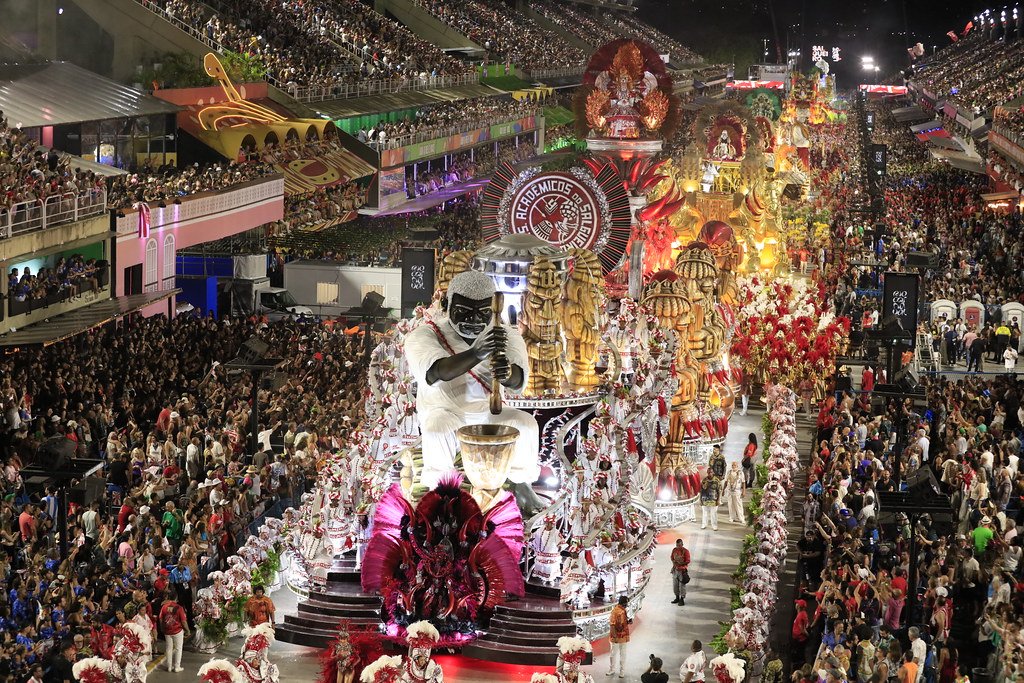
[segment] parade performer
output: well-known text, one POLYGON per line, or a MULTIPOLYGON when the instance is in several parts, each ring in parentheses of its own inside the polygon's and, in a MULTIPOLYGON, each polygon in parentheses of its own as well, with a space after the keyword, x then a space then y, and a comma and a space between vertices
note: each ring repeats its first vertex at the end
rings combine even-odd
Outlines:
POLYGON ((407 641, 409 648, 408 655, 403 667, 403 673, 401 679, 403 683, 443 683, 443 675, 441 667, 431 657, 431 652, 434 645, 439 639, 440 635, 436 628, 427 621, 419 621, 407 626, 407 641))
POLYGON ((560 602, 570 609, 583 609, 589 606, 590 602, 589 592, 589 585, 590 581, 587 561, 577 546, 569 549, 569 555, 565 560, 561 570, 560 593, 560 602))
POLYGON ((540 467, 538 459, 539 429, 534 416, 505 406, 499 415, 491 415, 489 410, 492 370, 490 362, 485 362, 494 355, 503 360, 495 367, 500 383, 512 391, 521 391, 526 384, 528 363, 526 344, 518 331, 506 324, 488 328, 495 289, 490 277, 475 271, 466 271, 453 278, 447 292, 447 316, 439 316, 409 333, 404 342, 408 365, 417 383, 416 409, 422 434, 423 467, 420 482, 428 488, 433 488, 444 474, 453 469, 457 449, 456 430, 464 425, 488 423, 506 424, 517 429, 519 433, 508 479, 517 485, 517 492, 529 497, 532 493, 530 486, 538 477, 540 467))
POLYGON ((403 664, 401 656, 394 656, 382 655, 376 660, 365 667, 360 676, 361 683, 396 683, 403 680, 403 664))
POLYGON ((243 675, 236 666, 229 661, 224 659, 214 659, 201 666, 198 672, 198 677, 206 683, 245 683, 243 675))
POLYGON ((263 623, 245 631, 245 640, 242 650, 242 656, 236 661, 236 665, 245 679, 246 683, 279 683, 279 671, 278 666, 269 661, 269 647, 275 640, 273 626, 268 623, 263 623))
POLYGON ((347 618, 339 624, 337 636, 321 654, 321 673, 318 683, 352 683, 359 679, 364 667, 382 654, 379 634, 350 629, 347 618))
POLYGON ((109 683, 108 674, 110 673, 111 661, 100 657, 90 657, 74 663, 72 670, 75 679, 84 683, 109 683))
POLYGON ((556 518, 552 515, 546 515, 544 522, 544 526, 539 532, 535 533, 532 539, 532 544, 535 554, 535 559, 533 569, 533 576, 541 580, 547 585, 555 583, 561 575, 561 549, 563 542, 562 535, 554 525, 556 518))
POLYGON ((145 683, 148 673, 147 665, 148 654, 151 650, 151 636, 148 628, 133 622, 129 622, 117 629, 116 642, 112 651, 112 658, 109 673, 112 679, 121 683, 145 683))
POLYGON ((708 474, 701 483, 700 499, 701 511, 701 529, 705 529, 710 518, 712 529, 718 531, 718 508, 720 504, 722 495, 722 483, 718 476, 709 470, 708 474))
POLYGON ((587 654, 592 651, 591 643, 581 638, 568 636, 558 638, 557 644, 559 651, 559 655, 556 665, 556 673, 559 683, 594 683, 592 676, 580 668, 587 654))

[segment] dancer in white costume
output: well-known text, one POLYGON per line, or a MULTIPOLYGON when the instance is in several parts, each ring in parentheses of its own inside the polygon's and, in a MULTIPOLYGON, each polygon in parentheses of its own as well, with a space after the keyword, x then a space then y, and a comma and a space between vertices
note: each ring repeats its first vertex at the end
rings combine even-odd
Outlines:
POLYGON ((440 665, 431 658, 431 652, 434 645, 439 639, 439 632, 428 621, 418 621, 408 626, 407 631, 408 655, 403 666, 402 683, 443 683, 443 674, 440 665))
POLYGON ((245 683, 278 683, 280 674, 277 665, 269 661, 269 647, 275 640, 273 627, 268 623, 263 623, 246 632, 246 637, 242 650, 242 657, 236 661, 235 665, 245 678, 245 683))
POLYGON ((534 533, 532 541, 535 557, 533 572, 533 576, 541 580, 546 584, 551 584, 559 579, 561 572, 561 549, 563 542, 562 535, 554 525, 555 519, 553 515, 548 515, 545 519, 544 527, 534 533))
POLYGON ((490 277, 475 271, 467 271, 454 277, 447 292, 448 316, 439 316, 409 333, 404 342, 406 358, 411 372, 417 383, 416 409, 422 434, 423 466, 420 483, 432 489, 444 474, 453 469, 457 448, 456 430, 463 425, 493 423, 514 426, 519 432, 508 480, 527 488, 538 478, 540 469, 538 458, 539 434, 538 425, 533 415, 505 406, 499 415, 490 415, 489 402, 492 374, 490 359, 493 353, 508 360, 498 368, 500 384, 513 391, 519 391, 526 385, 528 360, 525 342, 517 330, 507 325, 488 327, 495 287, 490 277))

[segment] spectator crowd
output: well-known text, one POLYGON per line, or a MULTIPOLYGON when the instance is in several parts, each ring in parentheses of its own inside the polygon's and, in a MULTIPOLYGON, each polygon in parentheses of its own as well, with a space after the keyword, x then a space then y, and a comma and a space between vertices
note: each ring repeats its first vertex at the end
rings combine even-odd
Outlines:
POLYGON ((417 142, 446 137, 458 133, 488 127, 492 125, 539 114, 537 105, 527 99, 517 100, 510 97, 480 97, 471 99, 448 102, 418 109, 410 117, 388 122, 381 122, 369 130, 360 130, 357 134, 358 139, 378 149, 393 149, 417 142))
POLYGON ((589 56, 584 51, 571 44, 559 35, 545 28, 501 2, 485 2, 481 0, 415 0, 418 4, 438 19, 486 50, 490 61, 510 64, 526 70, 545 69, 584 66, 589 56))
POLYGON ((197 28, 209 43, 255 59, 277 84, 294 92, 301 87, 335 88, 363 81, 397 77, 409 78, 459 74, 470 72, 471 66, 449 56, 435 46, 419 39, 408 30, 356 0, 329 3, 319 0, 298 3, 281 0, 212 0, 206 4, 185 0, 135 0, 146 6, 161 11, 183 23, 197 28))
MULTIPOLYGON (((797 600, 790 638, 794 682, 961 683, 968 681, 1017 681, 1023 676, 1021 616, 1024 612, 1024 539, 1019 534, 1024 496, 1024 473, 1019 466, 1024 430, 1024 386, 1008 365, 1006 374, 924 376, 918 397, 879 394, 870 367, 862 373, 859 391, 830 389, 818 406, 815 442, 806 468, 807 494, 802 503, 797 600), (892 498, 911 480, 936 482, 913 487, 905 505, 892 498)), ((927 281, 927 298, 978 299, 985 303, 989 331, 973 330, 961 320, 939 321, 953 352, 981 348, 997 354, 1019 343, 1019 330, 1000 318, 999 304, 1022 296, 1014 245, 1019 239, 1019 215, 983 211, 978 195, 983 186, 968 174, 930 164, 900 144, 889 147, 900 169, 886 186, 885 236, 879 254, 893 265, 901 264, 908 250, 925 249, 941 255, 941 265, 927 281)), ((833 233, 839 248, 852 260, 874 250, 851 225, 856 221, 840 210, 833 233)), ((839 291, 856 288, 865 271, 843 268, 839 291)), ((829 196, 850 201, 835 206, 848 209, 862 185, 852 181, 853 190, 829 196)), ((864 326, 878 323, 869 315, 864 326)))
POLYGON ((0 509, 0 654, 0 679, 21 682, 39 665, 61 676, 61 662, 107 651, 109 627, 136 620, 157 631, 153 618, 165 601, 177 599, 192 624, 192 599, 209 571, 221 568, 249 521, 275 503, 289 504, 304 491, 304 477, 313 476, 320 455, 340 448, 360 424, 365 376, 360 364, 361 339, 320 323, 214 319, 186 316, 169 321, 159 316, 97 329, 51 346, 20 350, 2 360, 3 427, 0 442, 3 470, 0 509), (247 448, 251 377, 226 374, 224 366, 253 335, 271 344, 271 352, 286 358, 287 380, 278 388, 260 388, 258 449, 247 448), (57 538, 61 503, 53 482, 41 488, 27 482, 29 472, 51 472, 71 459, 101 461, 106 487, 95 500, 69 504, 67 555, 62 557, 57 538))

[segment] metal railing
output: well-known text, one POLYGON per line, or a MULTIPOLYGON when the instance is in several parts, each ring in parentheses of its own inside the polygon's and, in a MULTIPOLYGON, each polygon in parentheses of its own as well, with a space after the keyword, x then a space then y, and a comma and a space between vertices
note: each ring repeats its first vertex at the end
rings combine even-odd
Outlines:
POLYGON ((529 117, 536 117, 541 113, 539 108, 532 111, 512 116, 503 115, 490 119, 478 119, 451 126, 436 126, 399 136, 386 138, 382 145, 378 140, 367 143, 371 148, 379 150, 398 149, 410 145, 444 138, 472 131, 490 128, 495 125, 514 122, 529 117))
POLYGON ((91 189, 81 194, 67 193, 48 197, 44 200, 29 200, 14 204, 9 207, 0 207, 0 238, 8 238, 15 235, 42 230, 64 223, 77 221, 83 218, 103 214, 106 210, 106 189, 91 189))
POLYGON ((279 87, 296 100, 306 103, 365 96, 369 96, 411 91, 419 91, 479 84, 479 74, 474 72, 450 76, 406 76, 394 78, 361 81, 356 83, 338 83, 328 86, 300 86, 293 84, 279 87))
POLYGON ((548 69, 523 69, 522 72, 527 78, 537 80, 545 78, 557 78, 575 76, 582 76, 586 66, 582 65, 548 69))

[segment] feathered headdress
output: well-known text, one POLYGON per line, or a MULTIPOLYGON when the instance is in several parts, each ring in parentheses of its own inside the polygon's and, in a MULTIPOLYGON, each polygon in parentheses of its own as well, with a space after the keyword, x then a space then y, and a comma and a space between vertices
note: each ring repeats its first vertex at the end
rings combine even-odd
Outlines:
POLYGON ((107 683, 107 674, 111 666, 111 661, 98 657, 90 657, 75 663, 72 668, 73 674, 75 678, 83 683, 107 683))
POLYGON ((223 659, 214 659, 203 665, 198 672, 198 677, 207 683, 243 683, 243 677, 241 673, 230 661, 223 659))
POLYGON ((734 654, 730 652, 715 658, 710 661, 710 665, 719 683, 738 683, 744 679, 745 675, 745 662, 734 654))
POLYGON ((573 636, 561 636, 556 643, 563 660, 568 661, 582 662, 586 654, 592 651, 591 643, 584 639, 573 636))
POLYGON ((273 627, 268 623, 263 623, 244 631, 245 641, 242 652, 253 651, 262 651, 267 649, 275 642, 275 637, 273 627))
POLYGON ((152 642, 150 631, 139 624, 134 622, 127 622, 117 629, 117 633, 122 637, 115 649, 121 648, 131 653, 136 654, 149 650, 152 642))
POLYGON ((407 628, 407 641, 410 647, 417 648, 431 648, 439 640, 440 636, 439 632, 432 624, 425 620, 421 620, 411 624, 407 628))
POLYGON ((360 679, 361 683, 394 683, 399 680, 402 674, 402 657, 383 655, 363 669, 360 679))

